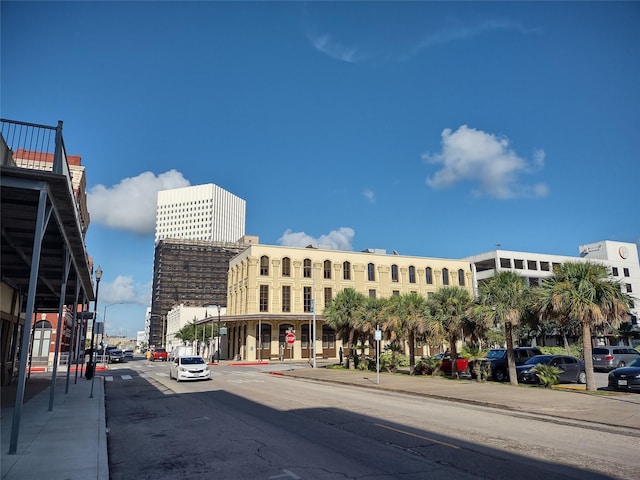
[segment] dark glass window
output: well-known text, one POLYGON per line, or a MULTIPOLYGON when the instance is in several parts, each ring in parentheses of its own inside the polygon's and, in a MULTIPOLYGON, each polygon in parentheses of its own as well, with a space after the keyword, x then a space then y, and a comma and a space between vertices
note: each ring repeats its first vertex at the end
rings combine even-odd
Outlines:
POLYGON ((291 312, 291 287, 289 286, 283 286, 282 289, 282 312, 291 312))
POLYGON ((375 267, 373 263, 369 263, 368 266, 368 280, 371 281, 375 281, 375 267))
POLYGON ((416 283, 415 267, 413 266, 409 266, 408 272, 409 274, 409 283, 416 283))
POLYGON ((260 259, 260 275, 264 276, 268 276, 269 274, 269 258, 266 256, 262 256, 260 259))
POLYGON ((465 273, 463 269, 459 269, 458 272, 458 282, 459 286, 465 286, 465 273))
POLYGON ((351 280, 351 267, 350 262, 346 261, 343 264, 343 279, 346 280, 351 280))
POLYGON ((312 288, 310 287, 305 286, 303 289, 303 311, 306 312, 312 312, 312 288))
POLYGON ((398 266, 394 264, 391 267, 391 276, 392 282, 397 282, 399 281, 398 266))
POLYGON ((431 267, 427 267, 426 270, 426 283, 429 284, 433 284, 433 276, 431 267))
POLYGON ((291 261, 289 257, 284 257, 282 261, 282 275, 285 277, 290 277, 291 273, 291 261))
POLYGON ((310 278, 312 277, 311 260, 309 259, 305 259, 303 263, 303 274, 304 278, 310 278))
POLYGON ((324 290, 324 301, 325 307, 331 302, 332 298, 332 288, 330 287, 325 287, 324 290))
POLYGON ((259 308, 260 312, 268 312, 269 290, 269 286, 267 285, 260 285, 260 289, 259 308))
POLYGON ((325 280, 326 279, 331 279, 331 263, 329 260, 325 260, 324 263, 324 267, 323 272, 325 280))
POLYGON ((449 285, 449 273, 447 268, 443 268, 442 273, 442 281, 443 285, 449 285))

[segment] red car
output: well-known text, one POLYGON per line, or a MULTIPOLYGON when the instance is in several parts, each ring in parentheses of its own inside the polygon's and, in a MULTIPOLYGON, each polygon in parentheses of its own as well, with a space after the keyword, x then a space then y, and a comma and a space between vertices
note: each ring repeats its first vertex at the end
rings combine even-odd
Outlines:
POLYGON ((166 361, 168 360, 168 352, 163 348, 155 348, 150 356, 150 360, 153 361, 157 360, 166 361))
MULTIPOLYGON (((440 369, 447 375, 452 375, 452 361, 450 356, 447 355, 442 357, 440 369)), ((456 358, 456 369, 459 374, 463 372, 467 371, 469 364, 469 359, 465 358, 456 358)))

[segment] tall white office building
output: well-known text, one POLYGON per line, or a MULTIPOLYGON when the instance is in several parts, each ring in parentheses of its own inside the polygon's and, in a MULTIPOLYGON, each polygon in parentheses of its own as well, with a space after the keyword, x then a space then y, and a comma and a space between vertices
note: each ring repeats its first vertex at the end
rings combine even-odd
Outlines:
POLYGON ((201 185, 160 191, 157 198, 157 212, 155 242, 168 238, 223 242, 238 242, 245 234, 246 201, 214 184, 201 185))

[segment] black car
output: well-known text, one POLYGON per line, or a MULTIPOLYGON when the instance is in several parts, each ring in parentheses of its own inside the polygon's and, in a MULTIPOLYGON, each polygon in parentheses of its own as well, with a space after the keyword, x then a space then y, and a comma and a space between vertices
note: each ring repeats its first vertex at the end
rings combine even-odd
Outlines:
POLYGON ((556 367, 562 371, 558 376, 559 383, 575 383, 586 384, 586 373, 584 363, 576 357, 565 355, 537 355, 527 360, 524 364, 516 367, 518 383, 540 383, 538 378, 534 369, 537 365, 548 365, 556 367))
POLYGON ((608 380, 608 386, 610 389, 640 392, 640 359, 636 359, 627 366, 615 369, 609 373, 608 380))
MULTIPOLYGON (((488 365, 491 377, 494 381, 501 382, 508 381, 509 377, 508 370, 507 349, 501 348, 489 350, 485 359, 476 360, 470 363, 469 368, 473 377, 475 374, 475 362, 481 362, 483 366, 488 365)), ((516 366, 521 365, 531 358, 537 355, 543 355, 538 347, 516 347, 514 350, 514 357, 516 366)))

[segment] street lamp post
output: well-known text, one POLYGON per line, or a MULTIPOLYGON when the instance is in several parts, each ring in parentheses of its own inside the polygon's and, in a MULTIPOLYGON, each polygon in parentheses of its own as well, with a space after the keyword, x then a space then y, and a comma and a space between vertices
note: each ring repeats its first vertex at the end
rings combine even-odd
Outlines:
POLYGON ((220 342, 221 338, 220 331, 220 318, 221 306, 217 304, 218 316, 218 329, 217 334, 218 338, 217 345, 217 363, 219 364, 220 357, 221 351, 220 342))
POLYGON ((85 375, 87 379, 92 379, 95 370, 94 357, 94 350, 95 328, 97 312, 98 297, 99 289, 99 285, 103 271, 99 265, 95 272, 96 286, 96 293, 94 303, 94 309, 92 323, 91 339, 90 356, 87 366, 86 375, 85 375))

